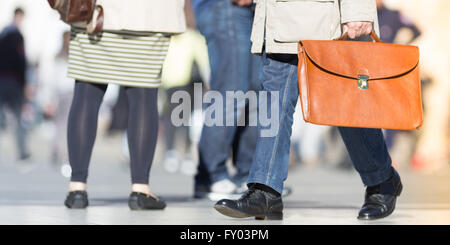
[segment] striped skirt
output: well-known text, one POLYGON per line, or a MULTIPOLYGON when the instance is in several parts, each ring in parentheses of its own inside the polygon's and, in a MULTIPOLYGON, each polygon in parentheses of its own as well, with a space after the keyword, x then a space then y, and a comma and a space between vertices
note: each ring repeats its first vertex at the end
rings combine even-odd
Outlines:
POLYGON ((159 87, 161 82, 161 74, 162 68, 169 46, 170 37, 160 33, 141 33, 121 31, 119 32, 104 32, 97 36, 88 35, 84 30, 73 27, 71 31, 71 39, 70 43, 68 76, 81 81, 106 84, 110 83, 124 86, 135 87, 147 87, 152 88, 159 87))

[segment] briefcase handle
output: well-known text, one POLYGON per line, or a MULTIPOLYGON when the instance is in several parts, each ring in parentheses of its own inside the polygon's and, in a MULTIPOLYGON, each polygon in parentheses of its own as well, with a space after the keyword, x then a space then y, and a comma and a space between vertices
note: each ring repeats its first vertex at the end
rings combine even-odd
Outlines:
MULTIPOLYGON (((378 37, 376 33, 372 30, 370 34, 371 38, 376 42, 384 43, 383 42, 379 37, 378 37)), ((348 37, 348 32, 346 32, 339 38, 335 40, 346 40, 348 37)))

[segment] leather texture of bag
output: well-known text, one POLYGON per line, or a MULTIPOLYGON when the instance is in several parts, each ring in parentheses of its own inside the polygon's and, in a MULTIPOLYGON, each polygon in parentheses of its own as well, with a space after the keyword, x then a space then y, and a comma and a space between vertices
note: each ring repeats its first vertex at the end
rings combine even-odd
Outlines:
POLYGON ((95 34, 101 31, 103 27, 104 15, 103 9, 101 5, 96 5, 96 0, 48 0, 51 7, 59 12, 61 20, 68 24, 83 22, 87 24, 87 31, 92 34, 95 34), (98 16, 94 16, 95 11, 97 8, 99 11, 98 16))
POLYGON ((313 124, 348 127, 375 128, 405 130, 420 129, 423 119, 419 65, 419 49, 415 46, 383 43, 373 31, 370 36, 377 42, 345 41, 347 33, 338 40, 325 41, 317 40, 304 40, 299 42, 298 49, 299 62, 298 67, 298 78, 302 110, 304 120, 313 124))

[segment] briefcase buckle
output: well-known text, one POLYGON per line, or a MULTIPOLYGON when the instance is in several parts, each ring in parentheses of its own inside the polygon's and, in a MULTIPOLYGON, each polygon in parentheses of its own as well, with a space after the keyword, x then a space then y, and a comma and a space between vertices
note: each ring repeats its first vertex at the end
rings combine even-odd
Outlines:
POLYGON ((363 89, 361 90, 365 90, 369 89, 369 82, 368 84, 369 76, 367 75, 358 75, 358 81, 357 79, 358 88, 363 89))

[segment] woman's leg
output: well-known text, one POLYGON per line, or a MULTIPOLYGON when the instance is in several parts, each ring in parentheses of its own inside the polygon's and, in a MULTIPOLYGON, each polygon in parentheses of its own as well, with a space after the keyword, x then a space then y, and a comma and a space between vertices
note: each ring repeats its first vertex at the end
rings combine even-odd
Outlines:
POLYGON ((69 160, 72 170, 71 185, 70 187, 71 191, 80 190, 84 190, 88 174, 88 169, 93 146, 96 136, 98 116, 99 109, 108 85, 94 84, 80 81, 76 81, 74 95, 68 119, 68 146, 69 160))
POLYGON ((131 166, 131 175, 133 187, 133 191, 140 192, 147 194, 151 194, 148 186, 149 180, 149 174, 153 158, 156 145, 158 129, 157 88, 143 88, 127 87, 126 90, 129 104, 128 127, 127 131, 128 137, 131 166))

